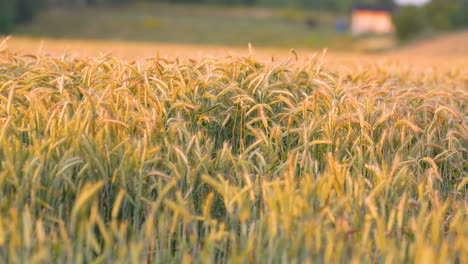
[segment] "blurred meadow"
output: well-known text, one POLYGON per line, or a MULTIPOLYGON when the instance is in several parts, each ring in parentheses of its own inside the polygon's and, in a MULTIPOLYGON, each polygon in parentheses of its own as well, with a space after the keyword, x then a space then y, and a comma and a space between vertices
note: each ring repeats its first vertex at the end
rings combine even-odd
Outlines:
POLYGON ((183 5, 153 4, 146 3, 129 6, 100 7, 96 8, 83 8, 78 11, 71 9, 52 9, 39 14, 34 23, 20 25, 15 31, 15 35, 56 38, 95 39, 104 40, 149 41, 164 43, 183 43, 238 46, 246 46, 249 42, 256 46, 277 47, 296 47, 314 49, 319 49, 328 45, 332 48, 346 49, 352 41, 350 36, 346 34, 341 35, 335 34, 334 24, 338 16, 330 12, 305 11, 288 9, 256 8, 240 7, 222 7, 188 4, 183 5), (308 17, 320 19, 320 24, 313 28, 308 27, 305 22, 308 17))
POLYGON ((386 0, 352 1, 252 0, 196 1, 67 0, 0 0, 0 133, 0 263, 422 263, 468 263, 468 56, 467 5, 465 0, 399 1, 386 0))

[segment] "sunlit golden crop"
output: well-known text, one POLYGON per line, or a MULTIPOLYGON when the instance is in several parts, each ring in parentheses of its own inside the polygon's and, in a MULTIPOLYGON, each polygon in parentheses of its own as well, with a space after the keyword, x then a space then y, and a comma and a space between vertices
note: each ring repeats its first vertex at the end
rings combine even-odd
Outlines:
POLYGON ((468 96, 467 69, 462 63, 439 68, 413 70, 404 63, 376 62, 368 58, 357 64, 326 64, 321 56, 297 59, 291 56, 266 62, 253 56, 207 57, 180 61, 174 57, 154 56, 143 62, 120 60, 109 55, 88 58, 44 56, 12 51, 4 47, 0 50, 0 258, 8 263, 351 263, 468 263, 468 144, 467 118, 468 96))

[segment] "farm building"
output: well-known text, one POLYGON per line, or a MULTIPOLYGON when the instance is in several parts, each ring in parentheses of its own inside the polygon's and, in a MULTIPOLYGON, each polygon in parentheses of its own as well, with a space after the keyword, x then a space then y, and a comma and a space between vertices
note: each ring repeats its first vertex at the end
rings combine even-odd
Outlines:
POLYGON ((351 31, 353 35, 357 36, 367 34, 376 34, 380 35, 389 34, 393 33, 395 29, 393 23, 390 9, 380 7, 358 6, 353 9, 352 18, 352 22, 351 31))

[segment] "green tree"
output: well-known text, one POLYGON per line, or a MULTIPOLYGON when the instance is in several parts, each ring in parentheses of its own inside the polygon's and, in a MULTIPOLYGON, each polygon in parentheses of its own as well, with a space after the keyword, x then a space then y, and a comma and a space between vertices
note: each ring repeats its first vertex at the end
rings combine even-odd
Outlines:
POLYGON ((9 34, 12 32, 16 17, 16 1, 14 0, 0 0, 0 34, 9 34))
POLYGON ((405 41, 419 34, 424 30, 425 26, 425 18, 423 9, 412 6, 401 8, 394 14, 393 20, 396 28, 396 32, 397 36, 400 41, 405 41))
POLYGON ((462 27, 465 22, 466 11, 463 7, 465 1, 457 0, 432 0, 425 8, 428 23, 431 27, 436 30, 450 30, 462 27))
POLYGON ((42 0, 16 0, 16 15, 15 20, 20 23, 22 22, 26 22, 32 20, 35 14, 42 6, 42 0))

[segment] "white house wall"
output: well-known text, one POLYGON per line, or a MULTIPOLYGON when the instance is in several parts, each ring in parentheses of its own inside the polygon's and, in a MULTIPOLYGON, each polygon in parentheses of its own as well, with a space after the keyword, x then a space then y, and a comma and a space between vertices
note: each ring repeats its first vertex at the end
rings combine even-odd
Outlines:
POLYGON ((390 15, 385 13, 361 12, 361 13, 357 12, 353 14, 352 25, 352 35, 360 35, 372 33, 375 34, 389 34, 394 32, 394 28, 392 20, 390 15))

